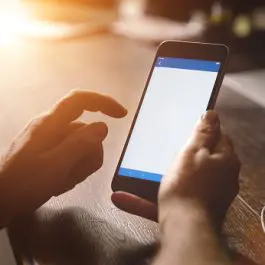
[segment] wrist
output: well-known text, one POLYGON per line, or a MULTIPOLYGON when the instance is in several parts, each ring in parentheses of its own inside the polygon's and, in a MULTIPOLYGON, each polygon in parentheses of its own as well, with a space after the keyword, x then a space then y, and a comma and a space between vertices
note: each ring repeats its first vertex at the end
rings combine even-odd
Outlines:
POLYGON ((190 229, 195 226, 201 226, 208 227, 212 229, 214 226, 209 214, 204 206, 196 200, 190 199, 186 199, 174 198, 169 201, 165 202, 161 202, 159 206, 159 222, 162 234, 169 232, 177 226, 179 231, 183 227, 185 229, 190 229))
POLYGON ((19 217, 33 212, 39 207, 51 198, 52 196, 42 192, 38 192, 33 189, 33 187, 28 188, 27 183, 22 181, 18 182, 15 174, 6 175, 0 172, 0 227, 3 227, 9 225, 9 223, 19 217))
POLYGON ((185 259, 186 263, 193 264, 229 264, 229 258, 223 245, 222 245, 220 236, 215 228, 214 222, 206 207, 203 206, 203 204, 196 200, 191 199, 175 198, 174 199, 161 202, 160 199, 159 210, 160 238, 160 251, 159 258, 164 261, 159 263, 165 264, 164 260, 169 260, 169 264, 178 263, 182 264, 181 260, 185 259), (189 250, 192 255, 186 255, 189 250))

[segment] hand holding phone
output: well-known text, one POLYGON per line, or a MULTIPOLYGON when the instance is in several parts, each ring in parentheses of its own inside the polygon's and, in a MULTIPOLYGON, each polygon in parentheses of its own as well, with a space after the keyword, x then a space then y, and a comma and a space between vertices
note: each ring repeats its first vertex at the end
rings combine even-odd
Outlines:
MULTIPOLYGON (((238 192, 238 180, 240 164, 238 159, 233 149, 232 143, 227 136, 222 133, 218 116, 214 111, 208 111, 198 122, 194 129, 191 137, 185 147, 181 152, 174 160, 166 174, 163 178, 160 186, 159 195, 159 221, 162 222, 165 217, 168 218, 168 213, 173 210, 173 215, 176 208, 182 208, 182 212, 188 211, 195 207, 203 212, 207 212, 207 216, 211 219, 211 223, 216 225, 217 228, 220 229, 229 206, 238 192)), ((148 201, 135 195, 124 192, 115 192, 112 196, 113 203, 119 208, 130 213, 155 221, 157 221, 158 205, 148 201)))
POLYGON ((158 50, 142 97, 120 160, 115 175, 112 185, 113 191, 125 191, 136 195, 151 201, 156 201, 159 187, 162 176, 166 173, 170 164, 178 153, 182 150, 184 145, 188 140, 197 121, 204 112, 208 109, 213 109, 224 74, 224 69, 227 57, 228 51, 226 47, 222 45, 180 42, 175 42, 169 41, 161 44, 158 50))

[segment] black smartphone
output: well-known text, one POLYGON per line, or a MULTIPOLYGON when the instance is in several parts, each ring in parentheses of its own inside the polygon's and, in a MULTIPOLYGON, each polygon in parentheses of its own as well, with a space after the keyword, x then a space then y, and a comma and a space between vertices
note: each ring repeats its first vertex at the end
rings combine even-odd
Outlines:
POLYGON ((188 140, 197 121, 206 110, 213 108, 224 76, 224 71, 228 56, 228 49, 225 45, 200 43, 170 41, 166 41, 161 44, 158 49, 142 96, 135 116, 124 148, 116 170, 112 185, 113 191, 125 191, 139 196, 148 200, 156 202, 160 181, 172 161, 188 140))

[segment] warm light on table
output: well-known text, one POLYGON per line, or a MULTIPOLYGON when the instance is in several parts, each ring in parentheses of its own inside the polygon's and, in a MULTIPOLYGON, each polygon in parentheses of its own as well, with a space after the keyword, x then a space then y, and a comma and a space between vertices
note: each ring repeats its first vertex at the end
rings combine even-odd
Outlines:
POLYGON ((14 0, 12 1, 4 1, 0 2, 0 8, 1 6, 0 13, 0 45, 9 45, 13 43, 18 40, 19 35, 23 32, 24 28, 26 28, 29 23, 29 19, 26 11, 22 6, 19 0, 14 0))
POLYGON ((25 3, 20 0, 4 1, 0 1, 0 45, 7 46, 19 42, 20 37, 27 37, 40 38, 48 40, 59 39, 87 34, 97 31, 98 29, 108 27, 110 23, 112 23, 115 18, 115 12, 103 9, 96 9, 89 6, 85 6, 72 3, 60 5, 50 1, 44 2, 40 2, 25 3))

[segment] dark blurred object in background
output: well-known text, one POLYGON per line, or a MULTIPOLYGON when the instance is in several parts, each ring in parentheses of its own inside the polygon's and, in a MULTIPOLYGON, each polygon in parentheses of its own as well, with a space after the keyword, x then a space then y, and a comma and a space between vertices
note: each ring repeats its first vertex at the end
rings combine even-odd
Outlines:
POLYGON ((236 16, 241 13, 252 13, 255 9, 265 5, 265 0, 224 0, 220 1, 210 0, 153 0, 147 0, 146 9, 146 13, 151 15, 160 16, 179 21, 185 21, 189 20, 193 12, 198 10, 202 10, 207 13, 210 13, 213 5, 218 2, 224 7, 230 10, 234 16, 236 16))
POLYGON ((223 6, 229 8, 235 16, 241 13, 250 13, 254 11, 255 9, 265 5, 265 4, 264 0, 222 0, 221 2, 223 6))
POLYGON ((209 19, 207 30, 203 33, 202 41, 223 43, 229 46, 231 51, 231 62, 229 66, 229 71, 238 71, 247 70, 255 68, 265 68, 265 49, 264 45, 265 41, 265 3, 259 0, 249 1, 227 1, 227 0, 222 3, 213 5, 211 15, 209 19))
POLYGON ((244 1, 240 0, 224 0, 220 1, 206 0, 147 0, 146 14, 160 17, 164 17, 179 22, 189 22, 193 13, 199 10, 203 12, 207 18, 207 25, 203 34, 194 40, 208 42, 223 43, 229 46, 232 54, 231 61, 229 68, 230 71, 238 71, 265 67, 265 0, 259 0, 244 1))
POLYGON ((147 0, 146 9, 146 13, 152 15, 166 17, 173 20, 182 21, 188 21, 195 10, 203 10, 210 13, 211 7, 214 2, 213 0, 147 0))
MULTIPOLYGON (((156 44, 166 39, 170 39, 219 43, 224 43, 230 47, 232 56, 231 63, 228 70, 237 71, 265 67, 265 54, 264 50, 265 36, 265 0, 259 0, 244 1, 240 0, 224 0, 220 1, 208 0, 90 0, 21 0, 28 6, 36 20, 42 20, 50 22, 56 22, 58 30, 51 36, 60 38, 77 37, 97 31, 100 29, 108 30, 114 21, 119 17, 118 23, 114 23, 115 33, 142 41, 148 41, 156 44), (121 16, 118 5, 125 6, 126 14, 121 16), (137 5, 142 11, 136 12, 132 12, 137 5)), ((56 27, 52 24, 52 31, 56 27)), ((34 35, 40 31, 34 31, 34 35)))

